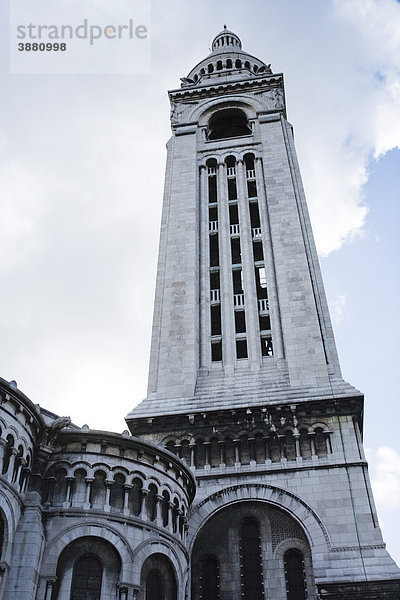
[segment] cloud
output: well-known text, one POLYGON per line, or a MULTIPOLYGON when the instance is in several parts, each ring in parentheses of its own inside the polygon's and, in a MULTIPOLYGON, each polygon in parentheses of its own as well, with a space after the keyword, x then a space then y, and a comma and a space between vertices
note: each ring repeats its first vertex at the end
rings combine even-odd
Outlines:
POLYGON ((296 143, 318 250, 321 255, 327 255, 362 234, 369 210, 365 204, 364 187, 368 180, 371 161, 377 159, 393 148, 400 147, 400 71, 400 5, 394 0, 334 0, 329 4, 324 4, 325 11, 320 11, 308 22, 297 14, 287 25, 287 35, 296 37, 296 27, 303 30, 303 39, 295 59, 292 48, 284 55, 289 120, 293 120, 296 136, 296 143))
POLYGON ((342 322, 344 314, 344 310, 346 303, 347 298, 345 294, 342 294, 337 296, 333 303, 333 320, 335 324, 339 324, 342 322))
POLYGON ((380 447, 375 451, 367 450, 366 452, 368 459, 372 486, 379 513, 379 509, 400 509, 400 453, 389 447, 380 447))

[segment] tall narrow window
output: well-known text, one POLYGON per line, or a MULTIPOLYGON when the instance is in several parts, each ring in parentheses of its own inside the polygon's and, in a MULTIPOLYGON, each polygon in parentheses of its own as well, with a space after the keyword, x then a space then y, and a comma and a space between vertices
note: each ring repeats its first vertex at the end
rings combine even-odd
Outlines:
POLYGON ((302 553, 295 549, 290 549, 285 553, 284 558, 285 574, 286 582, 287 600, 306 600, 307 594, 304 566, 304 561, 302 553))
POLYGON ((218 235, 219 234, 215 233, 209 236, 210 242, 209 248, 210 254, 210 267, 219 266, 219 250, 218 235))
POLYGON ((254 260, 255 262, 260 261, 262 261, 264 258, 262 244, 261 240, 253 240, 253 252, 254 260))
POLYGON ((257 188, 256 181, 254 180, 248 180, 247 183, 248 192, 248 196, 249 198, 253 198, 257 197, 257 188))
POLYGON ((240 238, 231 238, 231 248, 232 264, 240 264, 241 262, 241 253, 240 238))
POLYGON ((222 344, 221 340, 217 341, 213 341, 211 345, 212 355, 212 361, 214 362, 218 362, 222 361, 222 344))
POLYGON ((70 600, 100 600, 103 569, 101 562, 95 556, 83 556, 82 558, 78 559, 74 566, 72 579, 71 594, 70 600))
POLYGON ((260 223, 260 217, 259 213, 258 202, 254 201, 249 203, 250 214, 251 226, 253 229, 258 228, 260 228, 261 224, 260 223))
POLYGON ((236 353, 237 359, 247 358, 248 356, 247 347, 247 343, 246 339, 237 339, 236 342, 236 353))
POLYGON ((221 335, 221 308, 220 304, 216 304, 211 306, 211 334, 212 336, 217 335, 221 335))
POLYGON ((273 349, 271 337, 267 336, 261 336, 261 350, 262 356, 266 356, 268 357, 273 356, 273 349))
POLYGON ((200 578, 200 600, 219 600, 219 564, 217 559, 213 556, 207 556, 201 561, 200 578))
POLYGON ((233 177, 232 178, 228 178, 228 200, 233 200, 237 199, 237 190, 236 179, 237 178, 233 177))
POLYGON ((245 600, 263 600, 263 595, 262 568, 261 561, 261 554, 259 528, 258 523, 252 519, 245 519, 242 524, 241 531, 241 549, 242 583, 242 592, 245 600))
POLYGON ((213 203, 217 202, 217 161, 214 159, 209 159, 207 162, 208 186, 208 191, 209 203, 213 203))
POLYGON ((164 583, 163 578, 161 574, 158 570, 152 569, 148 574, 146 578, 146 600, 164 600, 164 583))
POLYGON ((244 333, 246 332, 246 328, 245 311, 243 310, 235 310, 235 333, 240 334, 240 333, 244 333))

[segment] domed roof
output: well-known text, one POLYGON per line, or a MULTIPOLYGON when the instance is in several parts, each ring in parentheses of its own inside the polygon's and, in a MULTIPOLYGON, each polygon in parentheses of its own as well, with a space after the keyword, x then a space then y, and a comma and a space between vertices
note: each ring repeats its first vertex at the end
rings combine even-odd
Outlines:
POLYGON ((215 37, 212 43, 212 52, 226 52, 230 50, 238 49, 241 50, 242 46, 240 38, 233 32, 227 29, 226 25, 224 25, 224 29, 215 37))
POLYGON ((223 81, 228 81, 240 80, 260 76, 262 73, 267 74, 271 74, 270 64, 269 66, 255 57, 242 50, 242 44, 240 38, 233 32, 227 29, 226 24, 223 30, 214 37, 212 44, 212 52, 195 66, 186 77, 181 78, 182 87, 192 86, 202 84, 212 84, 223 81))

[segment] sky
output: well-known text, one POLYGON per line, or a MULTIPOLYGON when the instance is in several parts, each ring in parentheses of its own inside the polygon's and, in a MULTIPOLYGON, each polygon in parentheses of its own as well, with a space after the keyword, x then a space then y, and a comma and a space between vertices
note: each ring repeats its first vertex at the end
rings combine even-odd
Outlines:
POLYGON ((211 41, 225 23, 242 38, 243 48, 284 74, 288 119, 294 126, 295 140, 345 379, 366 394, 364 438, 378 510, 388 548, 400 563, 400 452, 398 391, 400 387, 398 360, 400 280, 399 276, 400 104, 400 4, 395 0, 229 0, 195 2, 191 0, 152 0, 151 67, 147 73, 123 75, 9 75, 7 2, 0 5, 0 208, 0 377, 17 380, 18 386, 32 401, 60 415, 68 414, 76 424, 120 432, 127 428, 122 418, 145 397, 160 218, 167 141, 170 136, 168 90, 179 87, 181 77, 208 54, 211 41))

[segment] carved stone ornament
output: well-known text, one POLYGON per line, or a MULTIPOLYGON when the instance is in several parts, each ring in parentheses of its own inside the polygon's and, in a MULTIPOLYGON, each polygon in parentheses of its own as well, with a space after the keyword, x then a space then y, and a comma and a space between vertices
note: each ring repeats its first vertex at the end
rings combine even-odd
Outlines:
POLYGON ((60 431, 71 424, 71 417, 60 417, 54 421, 51 425, 46 428, 45 437, 46 444, 50 444, 51 442, 55 440, 60 431))
POLYGON ((283 90, 278 87, 272 89, 267 91, 261 92, 257 94, 264 103, 267 110, 282 109, 284 108, 283 90))
POLYGON ((171 126, 173 127, 181 124, 185 122, 193 106, 197 104, 196 102, 191 102, 187 103, 183 103, 175 104, 175 103, 171 105, 171 114, 170 112, 171 126))

